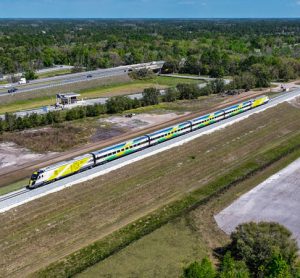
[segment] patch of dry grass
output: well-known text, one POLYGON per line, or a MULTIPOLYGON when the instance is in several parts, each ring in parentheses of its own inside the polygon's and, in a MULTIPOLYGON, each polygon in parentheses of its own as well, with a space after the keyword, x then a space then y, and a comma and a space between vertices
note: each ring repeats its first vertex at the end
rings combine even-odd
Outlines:
POLYGON ((50 152, 60 152, 88 142, 91 133, 88 129, 80 127, 76 127, 66 124, 58 125, 53 127, 49 127, 26 131, 9 133, 5 133, 0 136, 0 141, 8 141, 16 143, 18 145, 39 153, 50 152))

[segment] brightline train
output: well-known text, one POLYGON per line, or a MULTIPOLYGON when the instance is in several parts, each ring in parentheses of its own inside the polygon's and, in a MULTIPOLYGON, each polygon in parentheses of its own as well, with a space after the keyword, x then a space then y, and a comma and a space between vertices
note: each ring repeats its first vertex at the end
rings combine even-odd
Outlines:
POLYGON ((176 137, 196 130, 206 126, 225 119, 254 108, 268 103, 269 99, 267 96, 262 96, 257 98, 246 101, 203 116, 187 121, 178 124, 137 138, 132 139, 126 142, 111 146, 80 156, 76 157, 71 160, 61 162, 38 170, 32 174, 27 188, 32 189, 47 184, 74 174, 97 166, 149 147, 153 145, 158 144, 176 137))

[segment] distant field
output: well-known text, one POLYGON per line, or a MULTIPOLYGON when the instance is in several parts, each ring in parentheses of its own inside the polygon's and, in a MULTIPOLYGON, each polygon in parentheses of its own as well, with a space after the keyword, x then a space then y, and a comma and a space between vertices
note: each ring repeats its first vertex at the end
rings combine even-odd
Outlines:
MULTIPOLYGON (((30 203, 0 216, 0 220, 5 228, 0 230, 0 236, 1 256, 4 262, 0 266, 0 272, 7 276, 13 277, 28 274, 108 234, 174 200, 178 200, 193 190, 202 188, 210 182, 234 169, 246 161, 253 159, 259 154, 278 146, 284 146, 286 141, 299 133, 300 127, 299 117, 300 109, 285 103, 262 113, 256 114, 245 120, 209 135, 204 136, 180 147, 165 152, 128 166, 109 174, 30 203)), ((175 260, 179 257, 172 254, 175 260)))
POLYGON ((59 92, 66 92, 70 91, 79 92, 83 98, 93 98, 109 96, 124 95, 141 92, 146 88, 150 87, 163 88, 175 86, 179 83, 193 83, 198 84, 202 81, 177 79, 162 77, 156 77, 150 80, 140 81, 142 80, 133 80, 125 77, 119 77, 102 80, 98 80, 97 82, 91 81, 92 83, 83 82, 77 84, 63 86, 51 89, 42 90, 38 93, 36 92, 32 92, 17 94, 10 96, 1 97, 0 114, 4 114, 6 112, 12 112, 29 109, 55 104, 55 95, 59 92), (85 83, 85 88, 82 88, 82 83, 85 83), (87 86, 91 88, 86 88, 87 86))

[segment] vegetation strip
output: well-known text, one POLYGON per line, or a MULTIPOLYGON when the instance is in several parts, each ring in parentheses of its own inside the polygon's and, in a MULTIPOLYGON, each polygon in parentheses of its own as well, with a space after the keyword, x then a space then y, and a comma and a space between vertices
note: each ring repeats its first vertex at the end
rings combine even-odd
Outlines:
POLYGON ((205 203, 232 186, 252 176, 256 173, 263 170, 270 165, 291 153, 300 149, 300 133, 285 142, 287 144, 276 147, 257 155, 256 157, 245 162, 239 167, 209 183, 204 187, 193 192, 180 200, 175 201, 148 215, 139 219, 115 232, 98 241, 71 254, 60 261, 51 264, 47 267, 36 272, 33 276, 38 277, 69 277, 80 272, 120 250, 136 240, 151 232, 177 217, 196 208, 198 206, 205 203))

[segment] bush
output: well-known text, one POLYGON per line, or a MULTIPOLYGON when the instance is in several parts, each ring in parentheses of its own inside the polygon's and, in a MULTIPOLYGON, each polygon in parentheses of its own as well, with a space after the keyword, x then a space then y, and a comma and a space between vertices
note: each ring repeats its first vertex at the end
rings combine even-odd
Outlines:
POLYGON ((208 258, 204 258, 201 262, 202 263, 195 262, 191 264, 186 268, 184 270, 183 278, 212 278, 216 277, 215 269, 214 268, 211 262, 208 258))
POLYGON ((213 94, 217 94, 225 92, 225 83, 223 79, 217 79, 212 81, 206 86, 210 86, 211 90, 212 95, 213 94))
POLYGON ((163 101, 166 102, 173 102, 179 99, 179 95, 180 96, 178 91, 174 88, 168 88, 164 96, 163 97, 163 101))
POLYGON ((249 72, 246 72, 242 74, 237 76, 234 76, 233 80, 230 85, 229 84, 230 89, 242 89, 249 90, 255 88, 257 83, 256 78, 253 74, 249 72))
POLYGON ((272 278, 286 278, 299 277, 299 274, 297 277, 297 275, 294 270, 292 274, 292 271, 290 267, 287 262, 283 259, 281 255, 277 254, 274 254, 271 260, 267 266, 265 272, 267 277, 272 278))
POLYGON ((132 109, 135 102, 135 101, 125 96, 117 96, 109 99, 106 104, 107 110, 107 112, 112 114, 115 113, 121 113, 126 110, 132 109))
POLYGON ((249 270, 248 269, 244 261, 235 261, 231 256, 230 252, 227 252, 222 261, 221 266, 219 278, 249 278, 250 276, 249 270))
POLYGON ((158 90, 155 88, 145 88, 143 92, 142 103, 146 106, 159 104, 159 99, 160 95, 159 90, 158 90))
POLYGON ((228 248, 236 259, 244 260, 250 271, 256 275, 260 272, 264 273, 268 266, 272 262, 274 254, 278 254, 289 266, 293 267, 297 256, 298 247, 296 241, 292 237, 292 233, 283 226, 277 223, 262 222, 257 224, 253 222, 250 223, 242 224, 237 227, 235 232, 231 233, 231 238, 232 242, 228 248))
POLYGON ((142 69, 138 70, 136 70, 132 71, 129 75, 131 78, 139 80, 148 79, 154 78, 153 77, 154 75, 152 70, 149 70, 145 68, 142 69))
POLYGON ((176 86, 176 87, 179 93, 179 99, 183 100, 186 99, 197 99, 200 93, 200 91, 199 87, 195 84, 183 84, 181 83, 176 86))
POLYGON ((270 85, 271 77, 270 79, 270 74, 267 67, 265 65, 261 64, 255 64, 251 66, 251 72, 256 78, 256 87, 260 88, 261 87, 269 87, 270 85))
POLYGON ((33 80, 38 78, 38 77, 33 70, 29 70, 25 72, 24 76, 26 79, 27 80, 33 80))

